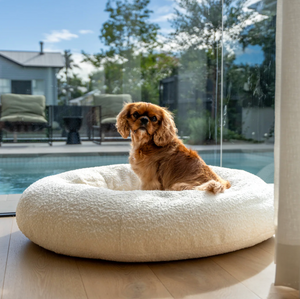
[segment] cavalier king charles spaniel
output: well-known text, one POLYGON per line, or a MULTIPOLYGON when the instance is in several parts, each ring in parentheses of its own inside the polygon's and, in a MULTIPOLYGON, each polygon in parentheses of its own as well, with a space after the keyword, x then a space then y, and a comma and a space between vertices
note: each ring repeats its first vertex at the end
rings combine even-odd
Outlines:
POLYGON ((132 169, 140 178, 142 185, 142 190, 172 190, 176 191, 187 190, 200 190, 212 192, 214 194, 222 192, 231 186, 229 182, 224 180, 211 170, 197 153, 197 152, 187 148, 178 138, 176 134, 177 130, 171 113, 165 108, 152 104, 143 102, 127 103, 117 117, 116 128, 123 138, 127 138, 131 132, 132 146, 129 159, 132 169))

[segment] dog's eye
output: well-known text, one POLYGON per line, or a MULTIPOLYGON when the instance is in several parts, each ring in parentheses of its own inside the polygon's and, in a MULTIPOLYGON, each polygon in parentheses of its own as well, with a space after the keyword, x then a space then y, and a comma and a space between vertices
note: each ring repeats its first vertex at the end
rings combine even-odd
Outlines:
POLYGON ((158 121, 157 120, 156 116, 154 116, 150 118, 152 122, 158 121))
POLYGON ((133 115, 135 118, 139 118, 139 113, 138 112, 134 112, 133 115))

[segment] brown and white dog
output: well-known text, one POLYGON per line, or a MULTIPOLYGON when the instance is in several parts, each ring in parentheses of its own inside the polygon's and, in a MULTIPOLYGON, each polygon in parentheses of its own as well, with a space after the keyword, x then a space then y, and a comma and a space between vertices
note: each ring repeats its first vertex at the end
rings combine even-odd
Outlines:
POLYGON ((211 170, 197 153, 197 152, 187 148, 178 138, 176 134, 177 130, 171 113, 166 109, 150 103, 140 102, 126 104, 117 117, 116 128, 123 138, 127 138, 131 131, 132 147, 129 159, 132 169, 139 177, 141 181, 143 190, 200 190, 209 191, 215 194, 222 192, 231 186, 229 182, 224 180, 211 170))

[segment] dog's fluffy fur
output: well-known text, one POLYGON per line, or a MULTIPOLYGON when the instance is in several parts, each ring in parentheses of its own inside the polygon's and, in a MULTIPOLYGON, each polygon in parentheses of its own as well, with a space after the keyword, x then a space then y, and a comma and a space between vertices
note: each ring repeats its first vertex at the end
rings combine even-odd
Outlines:
POLYGON ((171 113, 166 109, 153 104, 141 102, 126 104, 118 116, 116 126, 118 131, 123 138, 127 138, 131 132, 132 145, 129 160, 133 170, 139 177, 142 183, 142 190, 202 190, 209 191, 215 194, 222 192, 231 186, 229 182, 224 180, 211 170, 196 152, 187 148, 178 138, 176 134, 177 130, 171 113))

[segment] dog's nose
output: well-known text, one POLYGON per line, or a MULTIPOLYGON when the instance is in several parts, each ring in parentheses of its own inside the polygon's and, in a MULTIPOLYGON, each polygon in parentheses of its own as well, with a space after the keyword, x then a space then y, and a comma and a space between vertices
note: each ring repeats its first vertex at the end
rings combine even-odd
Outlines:
POLYGON ((141 124, 146 125, 149 121, 147 117, 143 117, 140 119, 141 123, 141 124))

